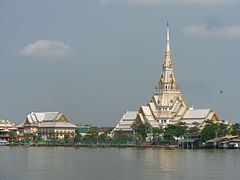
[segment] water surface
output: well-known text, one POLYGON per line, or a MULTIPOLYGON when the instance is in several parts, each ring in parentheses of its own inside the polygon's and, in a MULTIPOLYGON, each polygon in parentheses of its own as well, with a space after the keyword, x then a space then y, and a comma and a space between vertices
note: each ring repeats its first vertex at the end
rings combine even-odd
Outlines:
POLYGON ((112 148, 60 147, 0 147, 0 180, 75 180, 77 179, 86 180, 168 180, 234 180, 239 179, 240 173, 240 150, 181 150, 147 149, 125 148, 112 148))

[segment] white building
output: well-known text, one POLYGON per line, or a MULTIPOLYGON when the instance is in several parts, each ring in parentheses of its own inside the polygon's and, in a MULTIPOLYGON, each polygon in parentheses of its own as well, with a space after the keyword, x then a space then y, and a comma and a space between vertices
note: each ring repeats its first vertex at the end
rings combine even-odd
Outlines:
POLYGON ((44 138, 59 138, 61 139, 65 137, 63 136, 67 134, 74 137, 75 133, 75 129, 78 127, 73 123, 69 122, 62 112, 33 112, 29 114, 28 114, 24 122, 19 125, 18 126, 19 129, 23 128, 23 133, 31 136, 35 136, 40 135, 44 138))
POLYGON ((9 140, 9 134, 11 131, 16 132, 17 130, 16 125, 8 120, 0 120, 0 140, 9 140))
POLYGON ((131 127, 133 124, 137 116, 138 112, 136 111, 127 111, 122 117, 116 126, 113 130, 113 132, 116 132, 114 133, 121 131, 123 131, 127 133, 132 133, 132 127, 131 127))
POLYGON ((153 127, 164 127, 168 124, 173 124, 181 122, 185 122, 188 126, 192 126, 195 124, 199 124, 199 126, 203 126, 205 120, 219 121, 220 120, 214 111, 210 109, 194 109, 189 107, 185 101, 182 95, 179 87, 176 80, 175 74, 173 70, 174 65, 171 57, 170 44, 169 26, 167 24, 167 33, 165 57, 162 66, 162 70, 160 73, 160 78, 157 85, 153 96, 149 101, 147 105, 141 106, 137 112, 134 112, 135 118, 130 121, 126 121, 125 118, 128 112, 124 115, 115 128, 114 127, 113 133, 115 133, 120 130, 120 129, 124 131, 129 132, 133 123, 138 124, 142 124, 146 123, 153 127), (125 126, 128 128, 123 128, 125 126))

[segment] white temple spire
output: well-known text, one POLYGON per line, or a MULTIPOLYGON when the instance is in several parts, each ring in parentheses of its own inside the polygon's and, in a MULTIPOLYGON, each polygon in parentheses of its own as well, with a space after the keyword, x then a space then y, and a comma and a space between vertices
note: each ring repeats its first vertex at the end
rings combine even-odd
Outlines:
POLYGON ((170 56, 170 35, 169 24, 167 21, 167 33, 166 44, 167 48, 166 46, 165 56, 168 57, 170 56))

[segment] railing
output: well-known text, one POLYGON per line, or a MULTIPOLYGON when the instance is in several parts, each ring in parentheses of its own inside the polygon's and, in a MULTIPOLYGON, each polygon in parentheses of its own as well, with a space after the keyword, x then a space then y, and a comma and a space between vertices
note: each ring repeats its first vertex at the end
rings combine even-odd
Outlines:
POLYGON ((59 140, 22 140, 18 142, 21 143, 59 143, 76 144, 80 144, 78 143, 85 144, 91 144, 89 143, 94 144, 123 144, 121 143, 128 144, 142 144, 147 142, 145 141, 67 141, 61 140, 63 141, 59 140))

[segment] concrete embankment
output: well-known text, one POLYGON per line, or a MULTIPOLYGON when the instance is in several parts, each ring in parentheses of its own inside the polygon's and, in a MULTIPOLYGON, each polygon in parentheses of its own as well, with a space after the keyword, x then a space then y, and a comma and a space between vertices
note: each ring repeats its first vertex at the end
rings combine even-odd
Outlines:
POLYGON ((125 143, 119 144, 110 144, 92 143, 12 143, 14 144, 9 144, 9 146, 49 146, 54 147, 58 146, 71 147, 119 147, 123 148, 128 147, 147 148, 178 148, 178 146, 176 145, 155 145, 137 144, 123 144, 125 143))

